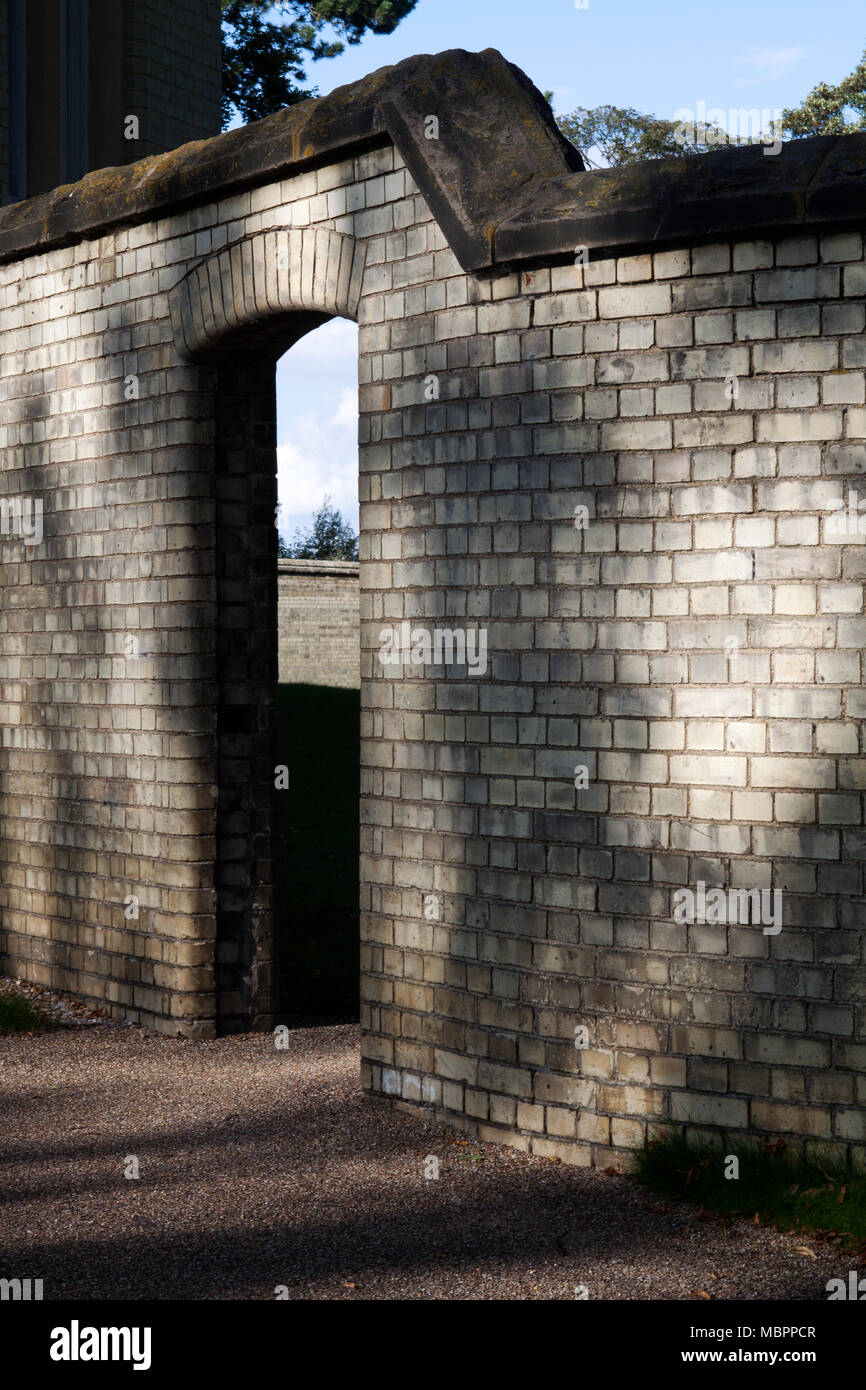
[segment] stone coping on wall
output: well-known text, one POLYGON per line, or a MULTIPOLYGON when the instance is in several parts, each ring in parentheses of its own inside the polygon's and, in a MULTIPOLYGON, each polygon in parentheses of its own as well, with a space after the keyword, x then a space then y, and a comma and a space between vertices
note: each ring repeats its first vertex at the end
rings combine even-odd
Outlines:
POLYGON ((350 579, 359 577, 360 569, 359 561, 322 560, 279 558, 278 563, 278 574, 301 574, 336 577, 350 579))
POLYGON ((785 233, 805 228, 857 226, 866 219, 866 133, 792 141, 772 156, 760 146, 727 149, 683 159, 652 161, 606 170, 585 171, 578 152, 560 134, 548 104, 524 74, 493 48, 476 54, 460 50, 412 57, 320 98, 299 103, 261 121, 127 166, 95 171, 76 183, 8 207, 0 215, 0 262, 97 236, 111 227, 150 220, 394 142, 465 271, 478 272, 573 255, 578 246, 597 256, 766 232, 785 233), (428 138, 431 115, 439 121, 438 138, 428 138))
POLYGON ((146 221, 256 185, 260 185, 391 142, 397 146, 464 269, 493 264, 492 236, 496 225, 522 201, 533 199, 546 181, 583 165, 578 153, 559 132, 548 104, 524 74, 491 48, 479 54, 458 50, 409 58, 319 99, 304 101, 244 127, 122 167, 94 171, 78 182, 7 208, 0 216, 0 260, 7 260, 94 235, 114 225, 146 221), (439 121, 438 138, 428 138, 426 123, 431 114, 439 121))
POLYGON ((533 206, 520 208, 496 230, 496 256, 504 262, 571 254, 581 244, 598 253, 632 254, 662 246, 684 246, 711 239, 726 241, 745 234, 749 239, 819 226, 825 229, 862 226, 866 219, 866 133, 803 139, 782 144, 777 154, 766 153, 763 146, 731 147, 692 157, 649 161, 562 177, 547 183, 533 206))

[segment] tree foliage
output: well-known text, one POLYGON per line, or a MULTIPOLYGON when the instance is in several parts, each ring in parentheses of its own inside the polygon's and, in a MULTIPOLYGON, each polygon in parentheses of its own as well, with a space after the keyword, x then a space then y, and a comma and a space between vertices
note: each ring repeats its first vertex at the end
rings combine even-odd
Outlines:
POLYGON ((317 94, 317 89, 307 85, 306 63, 340 54, 347 44, 356 45, 368 33, 389 35, 414 8, 418 0, 222 0, 222 112, 224 128, 238 111, 246 123, 317 94))
MULTIPOLYGON (((676 132, 681 129, 680 123, 641 113, 631 108, 619 108, 609 104, 592 109, 580 108, 558 118, 558 125, 567 138, 577 147, 587 168, 613 166, 637 161, 705 153, 710 149, 719 147, 720 141, 681 142, 676 139, 676 132), (601 156, 600 160, 592 159, 593 152, 601 156)), ((710 127, 709 134, 714 134, 720 128, 710 127)))
POLYGON ((835 86, 823 82, 818 84, 798 107, 785 110, 782 115, 784 129, 789 138, 799 138, 816 135, 843 134, 866 129, 866 51, 854 71, 835 86))
POLYGON ((358 560, 358 538, 342 517, 340 512, 331 505, 331 498, 326 495, 320 508, 313 516, 311 528, 305 533, 298 527, 294 541, 288 544, 280 536, 278 540, 278 554, 282 558, 333 560, 358 560))
MULTIPOLYGON (((730 142, 721 127, 713 125, 687 132, 688 139, 676 138, 683 129, 679 123, 625 108, 606 105, 590 109, 580 107, 556 120, 565 135, 579 150, 587 167, 614 166, 644 160, 688 156, 725 147, 730 142)), ((825 83, 818 84, 798 108, 787 109, 781 113, 782 136, 787 139, 826 134, 843 134, 866 129, 866 58, 865 54, 852 73, 835 86, 825 83)))

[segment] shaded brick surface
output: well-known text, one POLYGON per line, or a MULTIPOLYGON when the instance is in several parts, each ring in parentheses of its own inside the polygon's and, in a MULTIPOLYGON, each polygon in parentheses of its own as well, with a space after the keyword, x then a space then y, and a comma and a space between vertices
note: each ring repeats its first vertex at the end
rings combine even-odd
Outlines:
POLYGON ((866 973, 864 967, 863 537, 836 526, 864 471, 863 244, 859 233, 748 239, 476 276, 464 271, 398 152, 390 145, 1 267, 3 497, 43 497, 46 537, 29 558, 24 540, 4 536, 0 557, 2 950, 15 973, 92 998, 167 1031, 212 1032, 222 1018, 265 1027, 274 1015, 271 919, 272 696, 276 657, 272 371, 278 351, 334 311, 332 245, 356 245, 360 401, 362 784, 361 864, 363 1083, 376 1092, 435 1107, 468 1131, 572 1162, 605 1164, 664 1130, 754 1132, 864 1152, 858 1112, 866 1098, 866 973), (382 666, 382 630, 403 624, 486 632, 488 665, 382 666), (783 893, 783 927, 676 920, 675 892, 696 885, 783 893), (228 247, 244 256, 273 313, 259 334, 249 321, 228 247), (280 260, 277 230, 318 229, 308 279, 280 260), (171 311, 191 270, 202 291, 180 319, 171 311), (124 915, 127 895, 141 898, 138 918, 124 915))

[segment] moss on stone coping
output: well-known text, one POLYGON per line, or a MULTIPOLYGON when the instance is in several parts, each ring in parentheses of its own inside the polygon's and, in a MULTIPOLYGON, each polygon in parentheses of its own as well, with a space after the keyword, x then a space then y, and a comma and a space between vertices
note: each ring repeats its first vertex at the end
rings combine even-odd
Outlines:
POLYGON ((475 54, 459 50, 410 58, 318 99, 302 102, 251 125, 124 166, 94 171, 77 182, 6 208, 0 215, 0 260, 10 260, 99 235, 114 226, 154 220, 181 210, 394 141, 465 269, 491 265, 493 250, 488 228, 510 214, 518 203, 535 197, 545 182, 582 165, 579 156, 559 132, 548 104, 524 75, 493 49, 475 54), (439 139, 424 138, 426 116, 437 115, 440 125, 439 139))
POLYGON ((733 147, 683 159, 655 160, 551 180, 533 206, 521 208, 497 228, 496 256, 504 261, 566 255, 585 244, 598 255, 642 251, 706 241, 845 228, 866 229, 866 133, 840 136, 816 137, 785 143, 777 155, 766 155, 760 146, 733 147))
POLYGON ((97 170, 78 181, 0 211, 0 261, 9 261, 95 237, 114 227, 150 221, 394 142, 465 271, 477 272, 571 256, 578 245, 597 255, 618 254, 716 239, 788 233, 818 227, 858 227, 866 223, 866 134, 807 139, 786 144, 778 155, 765 155, 762 147, 732 148, 690 158, 645 162, 608 170, 584 171, 580 157, 558 131, 550 107, 525 75, 493 48, 474 54, 460 49, 409 58, 316 100, 305 101, 244 127, 121 167, 97 170), (424 138, 426 116, 440 119, 439 139, 424 138))

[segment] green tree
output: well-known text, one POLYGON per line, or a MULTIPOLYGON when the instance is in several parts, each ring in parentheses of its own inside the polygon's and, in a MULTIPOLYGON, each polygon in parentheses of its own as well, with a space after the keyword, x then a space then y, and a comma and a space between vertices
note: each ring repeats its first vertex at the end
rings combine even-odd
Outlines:
POLYGON ((697 140, 676 138, 678 132, 685 133, 681 123, 641 113, 633 109, 605 105, 590 109, 579 107, 572 112, 558 117, 556 122, 563 133, 579 151, 587 168, 614 166, 645 160, 688 156, 720 148, 726 137, 719 126, 708 126, 697 140))
MULTIPOLYGON (((725 147, 729 142, 721 127, 711 126, 695 131, 677 123, 630 109, 607 105, 589 109, 582 107, 556 119, 565 136, 578 148, 587 167, 615 166, 642 160, 688 156, 725 147)), ((865 54, 852 73, 836 85, 819 83, 799 106, 781 112, 782 135, 788 139, 827 134, 844 134, 866 129, 866 58, 865 54)))
POLYGON ((311 527, 305 534, 300 528, 296 529, 294 542, 287 544, 280 535, 278 539, 278 553, 281 558, 348 560, 358 560, 358 538, 342 517, 340 512, 331 505, 331 498, 326 496, 321 507, 313 516, 311 527))
POLYGON ((317 94, 317 88, 307 86, 306 63, 342 53, 346 44, 355 45, 368 33, 389 34, 414 7, 418 0, 222 0, 222 112, 224 129, 238 111, 245 122, 260 119, 282 108, 317 94))
POLYGON ((854 71, 835 86, 823 82, 816 85, 799 107, 787 109, 782 113, 784 133, 793 139, 816 135, 845 134, 866 129, 866 51, 863 56, 854 71))

